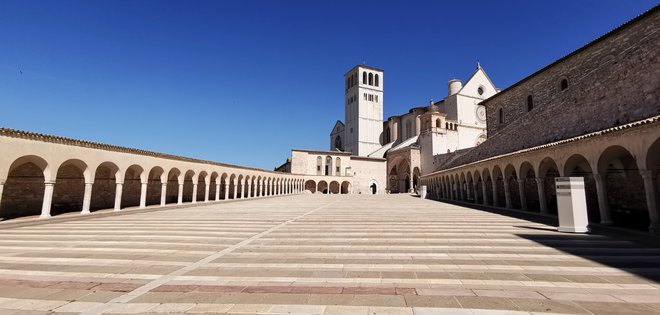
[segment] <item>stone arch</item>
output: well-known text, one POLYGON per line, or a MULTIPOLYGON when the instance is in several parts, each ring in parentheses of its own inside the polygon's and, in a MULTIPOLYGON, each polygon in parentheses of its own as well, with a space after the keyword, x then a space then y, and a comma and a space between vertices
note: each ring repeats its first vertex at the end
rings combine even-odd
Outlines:
POLYGON ((225 200, 229 199, 229 174, 225 172, 223 172, 220 176, 220 199, 225 200))
POLYGON ((545 205, 547 212, 551 214, 557 215, 557 198, 556 193, 555 178, 560 177, 563 172, 558 165, 555 160, 550 157, 546 157, 539 163, 538 170, 538 182, 543 190, 544 197, 545 205))
POLYGON ((0 206, 0 217, 7 219, 31 215, 36 215, 40 214, 43 204, 45 182, 51 182, 51 173, 49 164, 43 158, 32 155, 17 158, 11 165, 8 172, 8 176, 4 184, 0 206))
POLYGON ((474 180, 470 171, 465 172, 465 191, 466 195, 465 196, 467 201, 474 202, 475 202, 474 190, 473 188, 474 180))
POLYGON ((144 169, 140 166, 135 164, 127 168, 124 174, 124 179, 122 191, 121 202, 121 208, 131 207, 132 206, 138 206, 140 203, 141 187, 141 183, 145 181, 144 169))
POLYGON ((305 183, 305 190, 308 191, 313 194, 316 193, 317 189, 317 185, 315 181, 313 180, 307 180, 305 183))
POLYGON ((473 180, 475 184, 474 191, 475 189, 474 201, 479 204, 483 204, 484 202, 483 193, 484 195, 484 182, 483 182, 481 174, 478 170, 475 170, 471 173, 473 173, 473 180))
POLYGON ((524 209, 536 212, 540 212, 541 206, 540 202, 538 184, 536 180, 537 175, 533 165, 529 161, 525 161, 519 166, 518 179, 521 184, 519 185, 521 197, 521 208, 524 209))
POLYGON ((507 203, 509 204, 511 208, 516 208, 521 209, 520 200, 520 194, 518 182, 518 177, 517 172, 515 168, 512 164, 508 164, 504 170, 505 186, 505 190, 508 189, 509 191, 509 198, 507 203))
POLYGON ((83 161, 76 159, 71 159, 62 163, 58 168, 56 174, 56 182, 54 186, 52 199, 51 214, 55 215, 68 212, 77 211, 81 211, 83 208, 85 189, 85 183, 91 183, 91 177, 88 165, 83 161))
MULTIPOLYGON (((147 188, 146 205, 153 205, 161 203, 161 199, 164 170, 161 166, 153 166, 147 175, 147 188)), ((167 184, 166 180, 164 183, 167 184)))
MULTIPOLYGON (((594 222, 601 222, 601 218, 599 210, 598 197, 595 177, 593 171, 593 169, 587 158, 579 154, 572 154, 564 163, 564 172, 565 176, 574 177, 583 177, 585 184, 585 191, 588 214, 589 221, 594 222)), ((552 187, 556 184, 552 183, 552 187)))
POLYGON ((650 224, 649 213, 646 208, 644 185, 635 157, 625 148, 621 146, 615 145, 609 147, 602 152, 599 158, 598 165, 598 173, 603 176, 606 200, 606 207, 609 211, 613 223, 616 225, 635 229, 646 230, 650 224))
POLYGON ((491 176, 490 172, 488 168, 484 168, 481 172, 482 180, 484 184, 485 195, 486 199, 486 204, 493 204, 494 206, 493 191, 493 187, 494 183, 491 176))
POLYGON ((416 166, 413 170, 413 175, 412 173, 413 179, 413 189, 416 190, 417 190, 417 185, 418 187, 421 176, 421 172, 419 168, 417 167, 416 166))
POLYGON ((318 192, 325 194, 329 193, 328 192, 328 183, 326 181, 322 180, 318 182, 318 192))
POLYGON ((218 186, 220 185, 219 178, 219 174, 215 171, 213 171, 209 176, 209 192, 208 197, 209 195, 209 200, 213 200, 216 201, 220 200, 220 194, 219 196, 220 191, 218 186))
POLYGON ((656 139, 649 147, 645 153, 644 162, 645 171, 643 171, 643 176, 645 187, 647 206, 651 219, 651 224, 649 227, 650 232, 654 234, 660 234, 660 222, 658 222, 660 214, 659 204, 660 206, 660 139, 656 139))
POLYGON ((371 180, 370 181, 368 186, 369 188, 369 193, 372 194, 378 194, 379 192, 379 185, 377 181, 373 179, 371 180))
POLYGON ((335 181, 331 181, 329 185, 329 193, 334 194, 339 194, 340 192, 340 186, 339 182, 335 181))
POLYGON ((179 187, 181 175, 181 171, 177 168, 172 168, 168 173, 167 177, 166 196, 166 203, 178 203, 179 197, 179 187))
POLYGON ((201 171, 197 177, 197 186, 196 191, 193 191, 193 194, 197 194, 195 200, 199 202, 202 201, 208 201, 208 195, 206 194, 208 185, 207 183, 208 181, 208 173, 205 171, 201 171))
POLYGON ((193 196, 196 192, 194 190, 194 183, 196 180, 196 176, 195 171, 191 170, 187 170, 184 175, 183 178, 183 191, 182 198, 181 198, 183 203, 187 203, 192 202, 193 198, 193 196))
POLYGON ((341 184, 341 194, 348 194, 350 191, 350 182, 348 181, 343 181, 341 184))
POLYGON ((497 194, 494 198, 494 206, 506 206, 505 185, 506 183, 503 171, 499 165, 495 165, 493 168, 492 175, 493 181, 495 185, 497 194))
POLYGON ((115 197, 117 190, 117 182, 123 182, 123 176, 119 170, 119 167, 115 164, 111 162, 103 162, 96 168, 94 178, 94 184, 92 188, 92 192, 90 210, 106 209, 115 207, 115 197))

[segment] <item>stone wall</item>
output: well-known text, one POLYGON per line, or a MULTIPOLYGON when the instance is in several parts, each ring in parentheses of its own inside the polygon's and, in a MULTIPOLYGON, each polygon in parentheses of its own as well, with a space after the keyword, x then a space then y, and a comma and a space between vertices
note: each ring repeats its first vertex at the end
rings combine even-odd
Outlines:
POLYGON ((658 57, 660 49, 660 11, 657 7, 510 87, 484 102, 487 110, 488 140, 465 155, 444 165, 443 169, 468 163, 490 157, 577 136, 654 116, 660 115, 660 61, 658 57), (528 112, 527 98, 531 94, 534 108, 528 112), (563 79, 568 80, 568 88, 562 91, 560 84, 563 79), (498 114, 500 108, 504 114, 504 123, 500 124, 498 114))

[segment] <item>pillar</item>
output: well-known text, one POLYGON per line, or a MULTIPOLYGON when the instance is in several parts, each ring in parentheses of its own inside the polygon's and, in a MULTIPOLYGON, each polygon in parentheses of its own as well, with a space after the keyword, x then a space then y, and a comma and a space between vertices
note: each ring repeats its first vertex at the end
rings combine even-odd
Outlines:
POLYGON ((251 182, 248 182, 247 187, 246 198, 248 198, 252 197, 251 194, 251 186, 252 186, 251 182))
POLYGON ((413 186, 414 182, 413 179, 413 175, 412 177, 413 173, 411 169, 411 175, 409 181, 409 187, 410 187, 408 192, 410 193, 414 192, 414 188, 413 186))
POLYGON ((541 214, 548 214, 548 210, 546 197, 544 184, 545 182, 545 178, 540 178, 536 177, 535 180, 537 184, 539 201, 540 205, 540 210, 541 214))
POLYGON ((233 199, 236 199, 237 197, 237 191, 238 185, 236 184, 234 184, 233 195, 233 199))
POLYGON ((245 190, 246 182, 244 181, 241 186, 241 197, 239 198, 244 199, 246 198, 245 194, 245 190))
MULTIPOLYGON (((90 214, 91 196, 93 183, 85 183, 84 193, 82 209, 81 214, 90 214)), ((0 190, 0 194, 1 196, 1 192, 0 190)))
POLYGON ((526 211, 528 208, 526 199, 525 186, 525 178, 518 178, 519 196, 521 205, 521 209, 526 211))
POLYGON ((488 198, 487 191, 486 182, 482 180, 481 184, 482 186, 482 190, 483 200, 482 204, 484 205, 488 205, 488 198))
POLYGON ((610 215, 606 189, 605 180, 604 176, 600 174, 594 174, 594 178, 596 182, 597 193, 599 206, 599 210, 601 219, 601 224, 608 225, 612 224, 611 216, 610 215))
POLYGON ((215 199, 215 201, 219 201, 220 199, 220 184, 216 182, 215 199))
POLYGON ((477 183, 473 181, 472 183, 473 195, 474 203, 478 203, 478 196, 477 183))
POLYGON ((492 188, 493 200, 493 204, 494 206, 498 206, 498 197, 497 184, 496 180, 493 180, 491 176, 492 188))
POLYGON ((160 204, 161 206, 165 206, 166 205, 167 189, 167 183, 161 183, 161 193, 160 204))
POLYGON ((2 196, 3 194, 4 182, 0 182, 0 205, 1 203, 2 196))
POLYGON ((651 223, 650 222, 649 230, 652 234, 656 234, 656 235, 660 233, 660 225, 658 221, 660 216, 658 211, 654 186, 653 175, 652 171, 648 170, 640 170, 644 183, 645 193, 647 205, 648 210, 651 223))
POLYGON ((204 202, 209 202, 210 186, 210 182, 207 184, 205 184, 205 193, 204 202))
POLYGON ((139 208, 146 208, 147 189, 147 183, 141 183, 141 187, 140 200, 139 208))
POLYGON ((508 181, 504 181, 505 202, 505 207, 509 209, 513 208, 512 207, 511 198, 510 192, 509 183, 508 181))
POLYGON ((262 181, 260 184, 259 190, 260 190, 259 196, 262 197, 264 196, 264 185, 262 181))
POLYGON ((184 187, 183 183, 179 183, 181 184, 178 184, 178 193, 177 204, 179 204, 179 205, 183 203, 183 189, 184 187))
POLYGON ((123 183, 119 182, 117 182, 116 185, 116 190, 114 206, 114 211, 120 211, 121 209, 121 204, 123 188, 123 183))
POLYGON ((44 194, 41 214, 39 218, 48 218, 51 216, 50 213, 54 188, 54 182, 45 182, 44 194))
POLYGON ((225 189, 224 200, 228 200, 229 198, 229 185, 227 182, 225 185, 225 189))
POLYGON ((197 197, 198 183, 193 183, 192 199, 192 203, 197 203, 197 197))
POLYGON ((458 187, 459 189, 459 196, 461 201, 464 201, 465 199, 464 193, 463 190, 463 183, 459 183, 458 187))

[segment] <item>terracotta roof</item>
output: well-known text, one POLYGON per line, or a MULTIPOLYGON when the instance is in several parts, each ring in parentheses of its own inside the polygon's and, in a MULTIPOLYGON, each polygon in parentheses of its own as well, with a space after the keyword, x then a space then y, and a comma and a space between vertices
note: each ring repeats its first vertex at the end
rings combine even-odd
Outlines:
POLYGON ((7 128, 0 128, 0 136, 25 139, 29 140, 53 143, 109 151, 133 154, 188 162, 208 164, 219 166, 264 172, 282 174, 281 172, 277 172, 255 168, 223 163, 168 154, 138 149, 82 140, 44 134, 7 128))
POLYGON ((660 122, 660 115, 618 126, 609 128, 575 137, 550 143, 500 155, 456 166, 434 172, 424 176, 424 177, 460 168, 467 166, 498 159, 510 156, 548 148, 582 140, 621 131, 646 125, 654 124, 660 122))

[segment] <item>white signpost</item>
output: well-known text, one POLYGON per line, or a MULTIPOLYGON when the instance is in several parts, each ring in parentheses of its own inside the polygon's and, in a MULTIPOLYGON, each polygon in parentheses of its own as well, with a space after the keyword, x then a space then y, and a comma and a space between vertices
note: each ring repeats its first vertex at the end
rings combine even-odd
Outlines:
POLYGON ((555 177, 559 225, 558 231, 562 232, 577 233, 585 233, 589 232, 586 200, 584 180, 582 177, 555 177))
POLYGON ((427 193, 427 186, 425 185, 421 185, 419 186, 418 187, 418 192, 420 196, 421 199, 426 199, 427 193))

